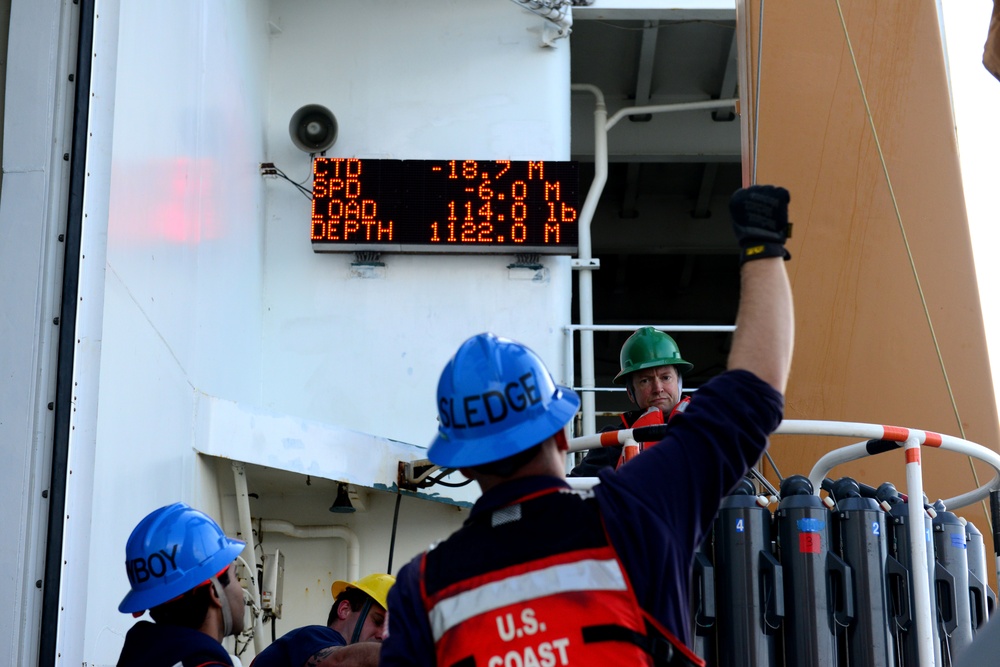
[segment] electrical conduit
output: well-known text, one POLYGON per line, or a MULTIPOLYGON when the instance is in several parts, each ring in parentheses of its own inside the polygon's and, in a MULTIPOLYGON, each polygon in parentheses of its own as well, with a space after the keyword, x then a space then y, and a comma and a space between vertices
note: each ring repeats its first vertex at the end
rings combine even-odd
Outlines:
POLYGON ((359 539, 352 530, 344 526, 297 526, 289 522, 280 520, 262 519, 260 523, 260 531, 265 532, 280 533, 292 537, 310 539, 337 538, 345 540, 347 544, 348 574, 347 581, 357 581, 360 577, 359 573, 360 553, 359 539))

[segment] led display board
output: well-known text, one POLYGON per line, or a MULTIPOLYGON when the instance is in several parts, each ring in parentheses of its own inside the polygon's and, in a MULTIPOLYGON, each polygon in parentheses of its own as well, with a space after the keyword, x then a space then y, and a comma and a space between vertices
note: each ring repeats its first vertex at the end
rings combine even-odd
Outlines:
POLYGON ((314 252, 394 251, 399 252, 576 254, 578 241, 579 182, 578 163, 563 161, 461 160, 404 160, 327 158, 314 159, 311 237, 314 252))

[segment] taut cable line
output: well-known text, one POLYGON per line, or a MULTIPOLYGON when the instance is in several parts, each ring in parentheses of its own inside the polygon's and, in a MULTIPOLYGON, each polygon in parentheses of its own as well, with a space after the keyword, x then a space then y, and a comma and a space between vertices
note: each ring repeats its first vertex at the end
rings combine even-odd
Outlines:
MULTIPOLYGON (((875 124, 841 5, 841 0, 835 0, 842 28, 863 102, 867 119, 877 151, 903 243, 918 292, 925 317, 945 383, 949 398, 961 437, 967 439, 962 421, 932 320, 908 239, 903 221, 875 124)), ((976 486, 980 486, 978 475, 972 456, 968 458, 976 486)), ((990 515, 984 499, 982 503, 987 522, 991 524, 990 515)), ((758 66, 760 56, 758 52, 758 66)))
POLYGON ((760 0, 759 4, 758 23, 758 36, 755 89, 753 105, 754 122, 753 143, 753 161, 751 179, 751 184, 757 184, 757 163, 759 131, 759 120, 760 116, 759 109, 761 77, 761 71, 763 36, 764 0, 760 0))

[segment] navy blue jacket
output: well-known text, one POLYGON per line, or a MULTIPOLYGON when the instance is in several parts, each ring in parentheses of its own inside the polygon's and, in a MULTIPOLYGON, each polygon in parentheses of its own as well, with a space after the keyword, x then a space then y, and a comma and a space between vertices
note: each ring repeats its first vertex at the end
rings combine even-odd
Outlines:
POLYGON ((251 667, 302 667, 306 662, 310 658, 320 650, 331 647, 340 647, 348 645, 345 638, 338 632, 326 626, 314 625, 303 627, 290 631, 274 642, 261 652, 251 663, 251 667))
POLYGON ((117 667, 197 667, 201 665, 219 665, 232 666, 233 664, 227 651, 217 640, 198 630, 182 627, 154 623, 147 621, 139 621, 128 631, 117 667))

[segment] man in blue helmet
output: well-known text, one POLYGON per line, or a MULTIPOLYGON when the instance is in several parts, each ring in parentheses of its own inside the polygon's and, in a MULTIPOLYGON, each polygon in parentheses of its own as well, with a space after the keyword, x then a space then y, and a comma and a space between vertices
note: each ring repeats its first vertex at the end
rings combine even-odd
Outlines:
POLYGON ((128 631, 117 667, 194 667, 200 665, 239 665, 239 661, 228 654, 221 642, 226 636, 239 634, 243 630, 245 602, 235 571, 235 560, 246 544, 228 537, 211 517, 183 503, 174 503, 151 512, 134 529, 126 545, 126 570, 131 589, 119 605, 119 611, 137 616, 148 610, 155 623, 140 620, 128 631))
POLYGON ((791 293, 784 266, 788 192, 780 187, 756 186, 735 192, 730 204, 734 230, 741 249, 741 299, 727 371, 702 386, 685 411, 673 419, 666 439, 642 454, 643 462, 600 472, 601 483, 589 494, 575 494, 563 480, 567 439, 564 429, 580 403, 570 388, 556 386, 540 359, 523 345, 485 333, 465 341, 445 368, 438 385, 439 432, 428 453, 432 463, 459 470, 479 483, 483 493, 461 529, 402 568, 389 595, 390 629, 382 648, 381 665, 509 667, 513 666, 704 665, 685 644, 689 638, 689 575, 695 551, 710 528, 721 500, 759 458, 782 417, 784 391, 791 360, 793 325, 791 293))

